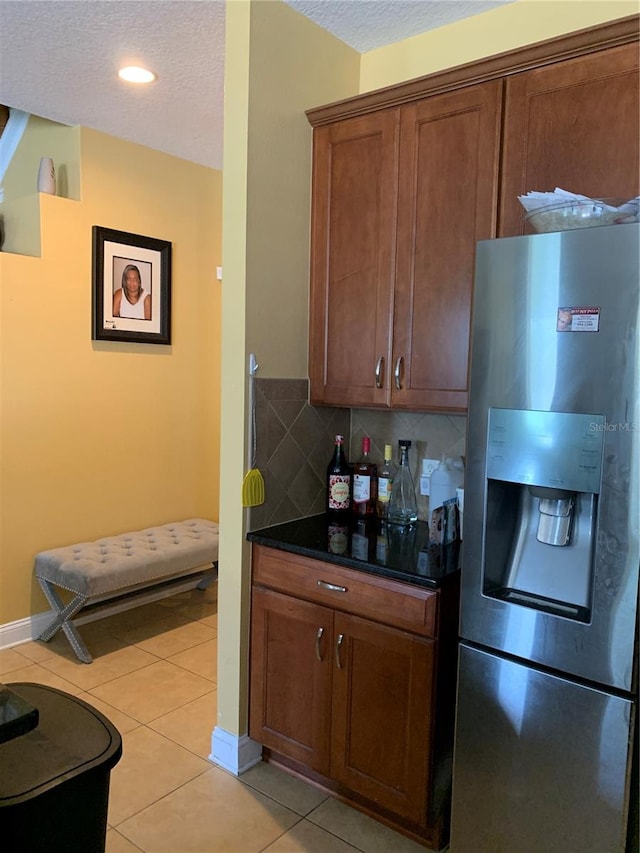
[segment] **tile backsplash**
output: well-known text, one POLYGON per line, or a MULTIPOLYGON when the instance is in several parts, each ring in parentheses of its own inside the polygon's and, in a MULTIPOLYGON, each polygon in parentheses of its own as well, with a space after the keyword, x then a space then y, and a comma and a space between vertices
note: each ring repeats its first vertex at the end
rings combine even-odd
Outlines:
POLYGON ((313 407, 308 404, 308 379, 261 379, 255 378, 256 429, 256 465, 262 472, 265 482, 265 503, 250 509, 248 529, 252 530, 323 512, 325 507, 325 473, 333 451, 335 434, 342 434, 348 439, 351 415, 348 409, 313 407))
POLYGON ((399 439, 410 439, 412 443, 409 454, 409 464, 416 486, 418 513, 419 519, 428 520, 428 498, 419 494, 419 481, 423 458, 440 459, 443 455, 454 458, 465 457, 466 417, 462 416, 397 411, 353 409, 351 413, 351 458, 358 458, 363 436, 369 436, 371 440, 371 458, 379 463, 383 457, 385 443, 393 444, 393 460, 396 467, 399 461, 398 444, 399 439))
MULTIPOLYGON (((359 457, 363 435, 371 437, 371 458, 381 463, 385 443, 391 443, 394 448, 394 461, 397 465, 398 439, 410 439, 412 443, 409 459, 418 493, 422 458, 463 457, 465 452, 466 417, 394 411, 316 407, 308 405, 308 381, 304 379, 254 379, 256 415, 256 466, 261 470, 265 483, 265 502, 260 506, 250 508, 248 529, 252 530, 323 512, 325 507, 325 473, 333 451, 335 433, 344 434, 350 461, 359 457)), ((428 516, 428 498, 418 495, 419 517, 425 521, 428 516)))

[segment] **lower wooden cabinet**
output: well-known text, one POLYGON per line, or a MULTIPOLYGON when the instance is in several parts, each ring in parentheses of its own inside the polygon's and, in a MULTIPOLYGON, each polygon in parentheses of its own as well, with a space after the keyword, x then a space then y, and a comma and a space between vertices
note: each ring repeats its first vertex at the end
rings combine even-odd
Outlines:
POLYGON ((416 637, 396 629, 344 614, 336 614, 334 627, 335 657, 331 709, 330 775, 348 787, 399 815, 418 823, 424 822, 429 788, 429 758, 431 709, 434 693, 434 641, 416 637))
POLYGON ((448 611, 440 611, 441 590, 430 590, 254 545, 254 576, 251 624, 250 736, 265 746, 265 757, 277 760, 388 824, 437 849, 446 842, 448 827, 448 791, 453 731, 457 589, 450 589, 444 597, 448 611), (409 611, 416 614, 414 631, 388 624, 384 603, 391 594, 400 595, 406 587, 409 611), (277 566, 281 564, 287 583, 295 588, 285 591, 261 585, 261 578, 278 585, 277 566), (417 617, 416 599, 424 603, 425 618, 417 617), (295 570, 300 571, 300 587, 306 591, 303 599, 295 583, 295 570), (325 604, 333 595, 336 606, 325 604), (377 606, 379 615, 369 618, 377 606))
POLYGON ((325 775, 330 773, 329 751, 331 726, 330 712, 332 665, 330 644, 333 630, 333 612, 326 608, 272 591, 255 587, 252 593, 250 735, 264 745, 292 758, 325 775))

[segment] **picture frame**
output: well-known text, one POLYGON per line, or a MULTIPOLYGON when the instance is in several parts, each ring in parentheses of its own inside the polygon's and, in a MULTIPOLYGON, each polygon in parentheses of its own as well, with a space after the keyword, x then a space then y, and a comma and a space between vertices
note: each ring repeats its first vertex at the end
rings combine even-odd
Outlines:
POLYGON ((171 242, 95 225, 92 229, 92 340, 170 345, 171 341, 171 242))

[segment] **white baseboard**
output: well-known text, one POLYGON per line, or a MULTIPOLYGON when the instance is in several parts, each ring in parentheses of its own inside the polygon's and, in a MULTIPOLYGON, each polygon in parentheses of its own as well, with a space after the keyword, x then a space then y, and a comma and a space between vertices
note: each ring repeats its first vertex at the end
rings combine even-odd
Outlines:
POLYGON ((0 626, 0 650, 10 648, 36 639, 53 618, 53 611, 47 611, 17 621, 0 626))
POLYGON ((258 763, 262 760, 262 745, 245 735, 238 737, 217 726, 212 733, 212 751, 208 759, 228 772, 238 776, 258 763))

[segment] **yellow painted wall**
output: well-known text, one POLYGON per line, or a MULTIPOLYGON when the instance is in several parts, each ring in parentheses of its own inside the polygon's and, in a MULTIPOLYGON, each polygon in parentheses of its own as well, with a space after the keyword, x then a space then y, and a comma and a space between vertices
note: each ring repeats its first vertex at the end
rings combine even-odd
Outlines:
POLYGON ((358 54, 278 0, 253 4, 251 37, 248 172, 249 203, 247 225, 247 348, 258 356, 260 377, 304 378, 308 376, 308 325, 312 131, 304 110, 330 99, 347 97, 357 92, 360 58, 358 54))
POLYGON ((639 0, 518 0, 510 4, 369 52, 362 56, 360 91, 366 92, 445 69, 606 22, 638 13, 640 8, 639 0))
POLYGON ((63 125, 37 116, 29 116, 24 133, 8 167, 2 183, 3 199, 0 203, 0 209, 5 235, 2 251, 39 257, 41 252, 40 209, 37 179, 41 156, 53 158, 56 174, 56 195, 66 198, 81 199, 80 152, 80 127, 63 125))
POLYGON ((221 261, 221 173, 93 131, 81 129, 82 201, 41 195, 42 258, 0 253, 0 625, 49 609, 32 577, 33 557, 39 550, 193 516, 218 518, 221 289, 214 270, 221 261), (172 241, 172 346, 98 342, 91 341, 91 231, 93 224, 172 241))
POLYGON ((221 527, 218 632, 218 726, 236 735, 247 731, 246 705, 248 668, 249 554, 245 538, 246 511, 241 506, 241 484, 246 465, 246 404, 248 353, 255 352, 260 365, 259 377, 307 377, 311 132, 304 109, 358 93, 359 55, 279 0, 237 0, 227 3, 224 136, 223 341, 221 500, 220 517, 221 527))
POLYGON ((19 145, 8 167, 3 182, 5 200, 37 193, 37 177, 41 157, 49 157, 53 158, 56 174, 56 195, 66 198, 81 199, 80 131, 80 126, 69 126, 31 115, 19 145))

